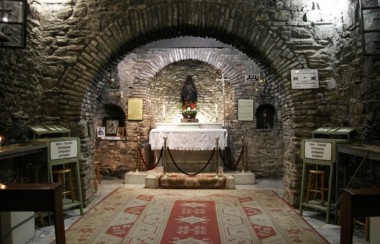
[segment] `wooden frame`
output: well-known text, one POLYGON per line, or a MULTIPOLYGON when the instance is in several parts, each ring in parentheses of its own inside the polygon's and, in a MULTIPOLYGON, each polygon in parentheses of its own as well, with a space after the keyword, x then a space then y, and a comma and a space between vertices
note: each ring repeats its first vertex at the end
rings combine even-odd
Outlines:
POLYGON ((26 16, 27 12, 26 10, 27 4, 27 0, 3 0, 0 4, 0 47, 19 48, 24 48, 26 45, 26 16))
POLYGON ((378 22, 379 22, 380 6, 380 1, 368 0, 366 1, 362 0, 358 2, 360 2, 361 18, 361 28, 363 44, 363 49, 364 55, 369 56, 373 56, 380 55, 380 28, 378 22))
POLYGON ((117 134, 118 137, 125 137, 125 128, 123 127, 118 127, 117 134))
POLYGON ((116 136, 118 131, 119 123, 119 121, 117 120, 108 119, 110 120, 106 120, 106 124, 105 128, 106 130, 105 132, 106 136, 116 136))

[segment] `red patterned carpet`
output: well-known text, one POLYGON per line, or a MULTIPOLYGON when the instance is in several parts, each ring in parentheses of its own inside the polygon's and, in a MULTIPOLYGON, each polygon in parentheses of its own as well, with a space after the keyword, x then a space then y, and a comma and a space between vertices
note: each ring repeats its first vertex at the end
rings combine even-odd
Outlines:
POLYGON ((329 243, 321 236, 273 191, 265 190, 186 190, 148 189, 126 189, 120 188, 111 194, 72 225, 66 232, 67 243, 102 243, 106 244, 117 243, 215 243, 329 243))

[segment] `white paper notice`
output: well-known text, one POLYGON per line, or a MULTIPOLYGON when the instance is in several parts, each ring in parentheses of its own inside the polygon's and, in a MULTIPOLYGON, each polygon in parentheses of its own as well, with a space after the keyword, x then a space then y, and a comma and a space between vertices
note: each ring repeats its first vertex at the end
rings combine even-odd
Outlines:
POLYGON ((253 100, 240 99, 239 101, 238 99, 238 120, 243 121, 253 121, 253 109, 254 111, 253 104, 253 100))
POLYGON ((72 158, 77 157, 78 153, 78 147, 77 140, 73 139, 75 140, 58 141, 50 142, 50 156, 51 160, 56 160, 61 159, 72 158))
POLYGON ((324 160, 332 160, 332 143, 306 141, 305 144, 305 158, 311 159, 324 160))
POLYGON ((299 70, 291 70, 291 79, 292 89, 314 89, 319 88, 319 83, 318 70, 316 69, 301 69, 299 70))

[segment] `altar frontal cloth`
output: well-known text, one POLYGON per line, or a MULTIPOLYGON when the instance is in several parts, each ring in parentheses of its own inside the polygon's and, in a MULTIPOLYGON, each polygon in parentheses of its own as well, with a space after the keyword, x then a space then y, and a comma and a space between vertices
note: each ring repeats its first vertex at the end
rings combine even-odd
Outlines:
POLYGON ((220 149, 224 150, 227 145, 227 129, 167 129, 157 128, 151 130, 149 136, 149 142, 152 150, 161 150, 164 145, 164 138, 167 137, 167 147, 172 150, 202 151, 203 150, 213 150, 216 146, 216 138, 219 138, 218 145, 220 149))

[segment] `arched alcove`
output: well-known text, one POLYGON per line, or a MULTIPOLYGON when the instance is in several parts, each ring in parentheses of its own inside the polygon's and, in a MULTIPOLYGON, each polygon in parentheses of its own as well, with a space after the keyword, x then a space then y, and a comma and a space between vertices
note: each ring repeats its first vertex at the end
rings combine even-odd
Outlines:
POLYGON ((257 129, 271 129, 275 128, 275 118, 276 112, 275 114, 275 109, 272 105, 268 104, 262 104, 256 109, 255 118, 256 116, 257 129))
POLYGON ((199 109, 197 116, 200 122, 206 122, 210 123, 215 122, 221 122, 223 119, 223 110, 222 106, 223 102, 223 94, 231 100, 231 89, 222 94, 222 84, 218 84, 216 80, 220 77, 220 72, 216 68, 209 64, 198 60, 184 60, 170 64, 163 68, 152 80, 149 88, 150 100, 148 105, 154 118, 154 122, 179 122, 181 116, 179 107, 180 103, 180 92, 188 75, 191 75, 198 92, 198 98, 197 105, 199 109))
POLYGON ((126 118, 123 108, 115 104, 105 104, 104 107, 105 114, 103 117, 102 125, 105 127, 106 127, 106 135, 113 135, 115 136, 119 133, 107 133, 107 127, 110 124, 108 123, 117 121, 117 125, 114 125, 118 127, 124 128, 125 124, 126 118))

